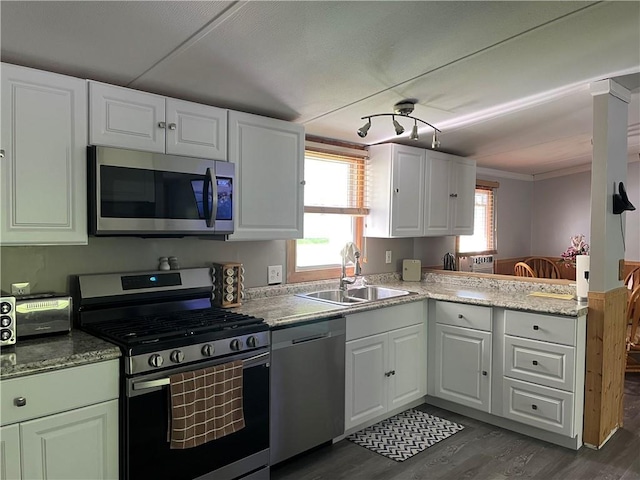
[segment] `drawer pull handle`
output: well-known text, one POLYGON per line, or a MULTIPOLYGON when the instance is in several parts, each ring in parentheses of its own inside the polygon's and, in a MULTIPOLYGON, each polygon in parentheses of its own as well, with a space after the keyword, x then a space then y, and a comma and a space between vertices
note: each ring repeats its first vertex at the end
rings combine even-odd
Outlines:
POLYGON ((489 375, 488 374, 488 372, 486 371, 482 371, 482 375, 485 376, 489 375))
POLYGON ((539 330, 539 326, 537 325, 533 325, 533 330, 537 330, 535 331, 539 330))
POLYGON ((537 405, 533 404, 532 407, 533 410, 537 410, 538 406, 537 408, 537 405))
POLYGON ((460 319, 464 318, 463 314, 458 314, 458 318, 460 319))
POLYGON ((391 370, 393 371, 385 372, 384 376, 389 377, 396 374, 395 370, 391 370))
POLYGON ((534 366, 537 366, 538 365, 538 361, 537 360, 533 360, 532 362, 534 366))
POLYGON ((18 397, 14 399, 14 403, 17 407, 21 407, 25 406, 27 402, 25 397, 18 397))

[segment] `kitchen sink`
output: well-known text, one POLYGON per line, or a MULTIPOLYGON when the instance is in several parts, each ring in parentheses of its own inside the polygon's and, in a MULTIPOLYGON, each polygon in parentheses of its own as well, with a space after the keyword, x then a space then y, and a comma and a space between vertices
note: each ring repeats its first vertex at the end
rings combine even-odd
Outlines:
POLYGON ((411 292, 403 290, 395 289, 379 286, 365 286, 361 287, 356 287, 342 291, 338 289, 321 291, 302 294, 296 294, 300 297, 340 305, 351 305, 359 303, 368 302, 387 299, 411 294, 411 292))
POLYGON ((322 301, 324 302, 342 305, 349 305, 351 304, 365 302, 365 299, 358 298, 354 298, 347 296, 347 292, 337 289, 333 290, 327 290, 303 294, 297 294, 299 297, 322 301))
POLYGON ((356 298, 368 301, 382 300, 402 296, 409 295, 410 291, 389 288, 380 286, 365 286, 349 289, 347 291, 348 298, 356 298))

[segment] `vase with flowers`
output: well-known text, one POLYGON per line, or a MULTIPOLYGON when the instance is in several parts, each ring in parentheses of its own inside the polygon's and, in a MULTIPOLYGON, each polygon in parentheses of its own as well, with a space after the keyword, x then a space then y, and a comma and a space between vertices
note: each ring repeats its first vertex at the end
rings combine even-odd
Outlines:
POLYGON ((570 245, 561 255, 560 263, 564 264, 565 268, 566 267, 576 266, 576 256, 581 255, 589 255, 589 246, 584 240, 584 234, 579 234, 574 236, 570 237, 570 245))

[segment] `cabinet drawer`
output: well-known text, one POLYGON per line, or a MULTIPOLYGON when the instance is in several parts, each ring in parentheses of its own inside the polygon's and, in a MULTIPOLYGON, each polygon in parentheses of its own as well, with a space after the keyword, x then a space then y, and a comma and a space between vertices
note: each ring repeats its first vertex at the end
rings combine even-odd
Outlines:
POLYGON ((504 375, 514 378, 568 391, 574 391, 575 350, 573 347, 532 340, 505 335, 504 362, 504 375))
POLYGON ((118 385, 118 359, 104 362, 63 369, 45 373, 5 380, 1 381, 0 398, 0 405, 2 413, 2 425, 23 421, 117 398, 119 394, 118 385), (15 400, 21 397, 27 401, 23 406, 17 406, 15 400))
POLYGON ((436 322, 438 323, 481 330, 487 331, 491 331, 492 308, 488 307, 440 301, 436 301, 436 322))
POLYGON ((360 313, 353 314, 346 317, 346 341, 348 341, 405 327, 422 323, 425 321, 425 312, 424 308, 425 304, 423 301, 414 302, 390 307, 385 307, 360 313))
POLYGON ((576 330, 576 323, 577 319, 573 317, 567 317, 544 315, 539 314, 507 310, 505 313, 505 333, 511 335, 549 342, 575 346, 576 330))
POLYGON ((516 421, 549 431, 573 437, 573 421, 574 395, 571 393, 516 380, 505 378, 503 392, 503 416, 516 421))

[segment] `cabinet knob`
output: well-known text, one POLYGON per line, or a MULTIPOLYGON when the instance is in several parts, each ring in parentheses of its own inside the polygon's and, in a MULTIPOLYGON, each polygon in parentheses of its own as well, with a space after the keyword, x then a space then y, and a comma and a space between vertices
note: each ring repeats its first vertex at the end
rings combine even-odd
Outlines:
POLYGON ((399 193, 399 188, 395 188, 394 191, 395 193, 399 193))
POLYGON ((169 129, 172 130, 176 130, 177 127, 175 123, 170 123, 168 126, 169 129))
POLYGON ((18 397, 14 399, 14 403, 17 407, 21 407, 25 406, 27 402, 25 397, 18 397))
POLYGON ((488 372, 486 371, 482 371, 482 375, 485 376, 489 375, 488 374, 488 372))
POLYGON ((460 319, 464 318, 464 315, 462 314, 458 314, 458 318, 460 319))
POLYGON ((458 194, 456 193, 452 193, 451 192, 450 197, 455 198, 459 197, 458 196, 458 194))
POLYGON ((537 405, 533 404, 532 407, 533 410, 537 410, 538 406, 537 408, 537 405))
POLYGON ((166 128, 166 123, 164 122, 159 122, 158 125, 159 128, 164 129, 166 128))
POLYGON ((304 180, 303 180, 299 183, 304 186, 305 184, 306 186, 306 181, 304 180))
POLYGON ((5 156, 5 151, 4 149, 0 149, 0 158, 4 158, 5 156))
POLYGON ((539 326, 537 325, 533 325, 533 330, 537 330, 535 331, 539 330, 539 326))
POLYGON ((538 361, 537 360, 533 360, 532 363, 535 367, 536 366, 538 365, 538 361))

